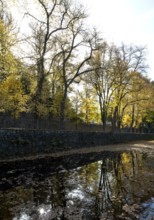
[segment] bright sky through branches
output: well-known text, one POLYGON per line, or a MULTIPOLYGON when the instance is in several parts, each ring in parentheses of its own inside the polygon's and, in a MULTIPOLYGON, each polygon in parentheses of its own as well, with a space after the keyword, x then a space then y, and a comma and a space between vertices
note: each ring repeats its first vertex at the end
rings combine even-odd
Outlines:
POLYGON ((123 42, 127 44, 132 43, 140 46, 147 46, 148 52, 147 57, 147 61, 150 68, 148 71, 148 76, 154 80, 154 21, 154 0, 83 0, 82 4, 83 3, 86 7, 87 11, 89 15, 89 21, 91 25, 96 27, 103 33, 103 37, 110 41, 117 43, 123 42))
MULTIPOLYGON (((132 43, 138 46, 146 46, 148 51, 147 58, 147 62, 150 67, 148 71, 148 77, 154 80, 154 42, 153 44, 154 38, 154 0, 77 0, 82 3, 85 7, 86 11, 89 16, 88 21, 91 27, 96 27, 102 34, 103 38, 107 40, 116 44, 123 42, 123 43, 128 44, 132 43)), ((19 20, 21 32, 23 28, 25 30, 26 25, 23 17, 19 19, 18 14, 22 14, 22 8, 19 13, 18 9, 14 14, 16 14, 16 19, 19 20)), ((31 10, 37 10, 33 6, 33 0, 27 2, 31 2, 31 10)), ((19 2, 25 5, 26 1, 19 0, 19 2)))

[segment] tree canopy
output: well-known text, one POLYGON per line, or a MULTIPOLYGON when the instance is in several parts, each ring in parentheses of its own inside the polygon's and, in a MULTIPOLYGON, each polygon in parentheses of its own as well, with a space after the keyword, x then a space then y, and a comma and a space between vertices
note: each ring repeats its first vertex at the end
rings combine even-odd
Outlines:
POLYGON ((150 128, 154 122, 153 115, 154 102, 153 104, 154 85, 146 74, 148 73, 148 67, 146 59, 147 48, 143 46, 122 44, 116 45, 103 39, 102 35, 95 29, 88 28, 86 24, 87 15, 83 5, 72 0, 54 0, 50 1, 46 0, 28 0, 23 3, 19 0, 13 1, 8 1, 18 10, 22 8, 22 19, 26 24, 27 30, 22 33, 22 29, 15 28, 15 15, 9 11, 8 2, 1 0, 0 3, 0 111, 4 113, 10 114, 14 117, 19 117, 22 112, 34 114, 36 118, 46 118, 51 117, 59 118, 59 127, 64 130, 65 120, 75 120, 87 123, 98 123, 103 125, 104 132, 109 123, 113 130, 123 128, 137 129, 146 127, 150 128))

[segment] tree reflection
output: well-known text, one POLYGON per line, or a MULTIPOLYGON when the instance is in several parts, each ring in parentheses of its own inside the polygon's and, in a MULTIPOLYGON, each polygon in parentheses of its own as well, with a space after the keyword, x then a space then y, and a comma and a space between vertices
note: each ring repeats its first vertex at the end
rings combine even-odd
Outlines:
POLYGON ((138 207, 139 202, 141 202, 141 194, 137 195, 139 191, 146 187, 141 185, 141 181, 140 176, 141 172, 140 168, 143 162, 143 158, 139 152, 134 151, 132 152, 127 152, 121 153, 113 158, 105 158, 102 160, 100 176, 97 195, 96 199, 97 209, 97 217, 98 215, 100 220, 103 215, 106 220, 105 216, 108 216, 107 219, 111 218, 112 219, 123 219, 121 213, 125 211, 128 217, 130 214, 131 218, 129 219, 138 219, 135 218, 138 207), (126 205, 131 209, 128 216, 128 209, 127 208, 127 213, 125 210, 126 205), (133 212, 130 207, 134 204, 137 206, 136 210, 133 206, 133 212))
MULTIPOLYGON (((83 219, 87 220, 91 219, 95 220, 104 219, 110 220, 121 219, 137 219, 137 217, 141 211, 141 204, 150 200, 154 193, 153 156, 148 156, 137 151, 129 152, 108 152, 101 155, 101 160, 88 164, 86 159, 86 165, 68 170, 64 169, 46 177, 42 172, 35 179, 21 175, 15 180, 18 182, 18 186, 16 186, 11 189, 6 189, 5 192, 0 192, 0 219, 5 220, 19 220, 23 215, 33 219, 42 219, 46 220, 61 219, 83 219), (26 181, 22 181, 23 176, 26 181)), ((6 180, 2 180, 12 182, 12 179, 6 180)), ((35 175, 31 175, 32 178, 35 175)))

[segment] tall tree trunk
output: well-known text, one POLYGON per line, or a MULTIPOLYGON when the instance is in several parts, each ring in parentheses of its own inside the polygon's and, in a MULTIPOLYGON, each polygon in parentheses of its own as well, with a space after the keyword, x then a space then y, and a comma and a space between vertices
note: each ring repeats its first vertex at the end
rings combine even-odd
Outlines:
POLYGON ((106 117, 107 113, 106 112, 106 108, 103 106, 102 120, 103 126, 103 131, 107 130, 106 129, 106 117))
POLYGON ((133 127, 135 119, 135 105, 132 105, 132 113, 131 117, 132 115, 131 120, 131 124, 130 127, 132 133, 133 131, 133 127))
POLYGON ((65 118, 66 105, 67 91, 67 87, 64 92, 60 106, 60 128, 61 130, 65 130, 65 122, 64 124, 65 118))
POLYGON ((99 103, 101 115, 101 119, 103 126, 103 131, 107 130, 106 129, 106 111, 102 103, 102 100, 100 94, 99 96, 99 103))
POLYGON ((113 133, 116 129, 117 119, 118 107, 117 105, 114 109, 112 120, 112 131, 113 133))
POLYGON ((35 93, 36 100, 39 100, 41 97, 43 86, 44 81, 45 77, 44 66, 44 57, 42 57, 38 60, 37 65, 37 69, 38 79, 37 86, 36 95, 35 93))
POLYGON ((122 120, 120 115, 117 115, 117 127, 118 131, 120 131, 122 120))
POLYGON ((35 94, 33 98, 34 108, 34 127, 35 129, 39 129, 39 113, 37 109, 38 104, 41 102, 41 97, 43 88, 44 78, 45 80, 44 69, 44 59, 43 58, 39 60, 41 61, 38 61, 37 65, 37 69, 38 79, 37 86, 35 94))

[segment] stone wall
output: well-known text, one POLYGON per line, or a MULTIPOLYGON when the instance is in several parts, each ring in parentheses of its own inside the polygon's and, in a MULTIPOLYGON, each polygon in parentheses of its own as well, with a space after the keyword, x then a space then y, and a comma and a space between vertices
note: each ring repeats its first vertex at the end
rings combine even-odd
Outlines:
POLYGON ((0 129, 0 160, 15 158, 23 158, 27 156, 33 156, 40 155, 57 152, 73 149, 81 148, 86 147, 93 147, 101 145, 114 144, 123 143, 131 141, 140 140, 154 140, 154 134, 126 133, 112 133, 92 132, 88 132, 66 131, 32 130, 20 130, 0 129))

